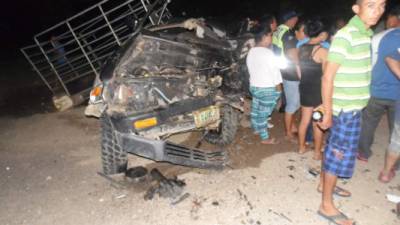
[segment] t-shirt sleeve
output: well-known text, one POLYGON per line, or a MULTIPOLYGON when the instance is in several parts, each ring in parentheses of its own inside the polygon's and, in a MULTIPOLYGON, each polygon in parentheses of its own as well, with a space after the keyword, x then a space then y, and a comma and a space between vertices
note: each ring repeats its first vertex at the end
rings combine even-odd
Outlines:
POLYGON ((389 34, 391 35, 387 38, 389 39, 384 42, 387 43, 387 46, 389 50, 385 56, 383 57, 389 57, 395 60, 400 60, 400 30, 391 31, 394 32, 389 34))
POLYGON ((397 61, 400 61, 400 47, 396 49, 393 49, 393 51, 389 53, 386 57, 389 57, 397 61))
POLYGON ((336 63, 341 65, 345 61, 347 54, 348 56, 348 51, 351 47, 351 36, 347 32, 343 30, 339 30, 335 36, 329 50, 328 59, 328 61, 336 63))

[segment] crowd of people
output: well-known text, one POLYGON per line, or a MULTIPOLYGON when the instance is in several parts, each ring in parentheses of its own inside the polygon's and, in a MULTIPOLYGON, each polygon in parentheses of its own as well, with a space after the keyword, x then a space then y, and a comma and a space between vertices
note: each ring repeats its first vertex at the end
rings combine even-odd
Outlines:
POLYGON ((356 160, 367 162, 372 153, 371 149, 375 131, 383 115, 387 113, 390 133, 384 165, 378 176, 379 182, 388 183, 393 179, 400 156, 400 5, 387 10, 385 20, 386 30, 376 34, 370 29, 376 25, 384 14, 386 6, 386 0, 356 0, 352 8, 355 15, 346 23, 341 19, 337 20, 335 31, 331 31, 318 19, 300 19, 298 14, 294 11, 285 12, 281 17, 281 23, 278 27, 276 17, 266 14, 255 29, 255 46, 249 50, 246 61, 250 77, 250 90, 252 98, 251 113, 251 123, 254 133, 258 134, 262 144, 279 144, 278 140, 269 134, 267 120, 280 103, 284 103, 284 112, 285 140, 298 144, 298 154, 304 154, 313 144, 314 151, 313 158, 322 162, 320 183, 317 190, 322 193, 322 200, 318 212, 321 217, 336 224, 355 224, 354 220, 349 218, 335 206, 333 196, 350 197, 352 193, 336 185, 338 178, 352 178, 356 160), (300 114, 300 123, 296 124, 297 114, 300 114), (282 59, 286 60, 285 64, 280 63, 282 59))

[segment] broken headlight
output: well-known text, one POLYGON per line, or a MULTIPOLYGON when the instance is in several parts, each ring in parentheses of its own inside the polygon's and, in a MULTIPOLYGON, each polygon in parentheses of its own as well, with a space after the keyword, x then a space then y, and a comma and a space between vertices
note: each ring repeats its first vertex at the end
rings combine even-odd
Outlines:
POLYGON ((91 104, 95 104, 101 102, 102 102, 103 84, 98 84, 100 85, 97 85, 91 90, 90 95, 90 102, 91 104))

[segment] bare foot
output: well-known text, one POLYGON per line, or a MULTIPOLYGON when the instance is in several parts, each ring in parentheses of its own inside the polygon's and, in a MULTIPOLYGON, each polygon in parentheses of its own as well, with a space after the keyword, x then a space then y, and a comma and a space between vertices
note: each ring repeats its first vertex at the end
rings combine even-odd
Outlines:
POLYGON ((314 147, 314 143, 312 142, 305 142, 305 144, 306 148, 311 149, 315 148, 314 147))
POLYGON ((307 148, 303 147, 305 148, 299 148, 298 152, 299 154, 303 154, 307 152, 307 148))
POLYGON ((270 139, 263 140, 262 139, 261 144, 272 145, 279 144, 279 142, 274 138, 268 138, 270 139))
POLYGON ((322 159, 322 155, 321 152, 317 153, 314 152, 314 154, 313 159, 319 161, 322 159))
POLYGON ((285 136, 284 138, 285 140, 290 142, 294 144, 297 144, 298 141, 296 137, 294 136, 285 136))

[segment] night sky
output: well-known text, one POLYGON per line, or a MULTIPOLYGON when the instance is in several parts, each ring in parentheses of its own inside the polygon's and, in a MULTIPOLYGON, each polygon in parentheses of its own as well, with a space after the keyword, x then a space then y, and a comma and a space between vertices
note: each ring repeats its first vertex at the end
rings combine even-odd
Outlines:
MULTIPOLYGON (((96 3, 101 2, 97 0, 15 0, 2 3, 0 15, 0 39, 2 54, 12 52, 19 48, 32 43, 32 36, 37 33, 75 14, 96 3)), ((189 16, 207 16, 222 17, 225 19, 243 17, 256 17, 268 12, 277 15, 283 10, 289 8, 293 8, 302 12, 306 15, 335 15, 340 14, 344 16, 351 15, 350 7, 353 1, 349 0, 278 0, 272 1, 265 0, 261 1, 253 0, 199 0, 195 1, 183 0, 172 0, 169 6, 169 8, 175 16, 179 16, 183 11, 189 16)), ((396 0, 390 0, 388 4, 393 4, 396 0)))

